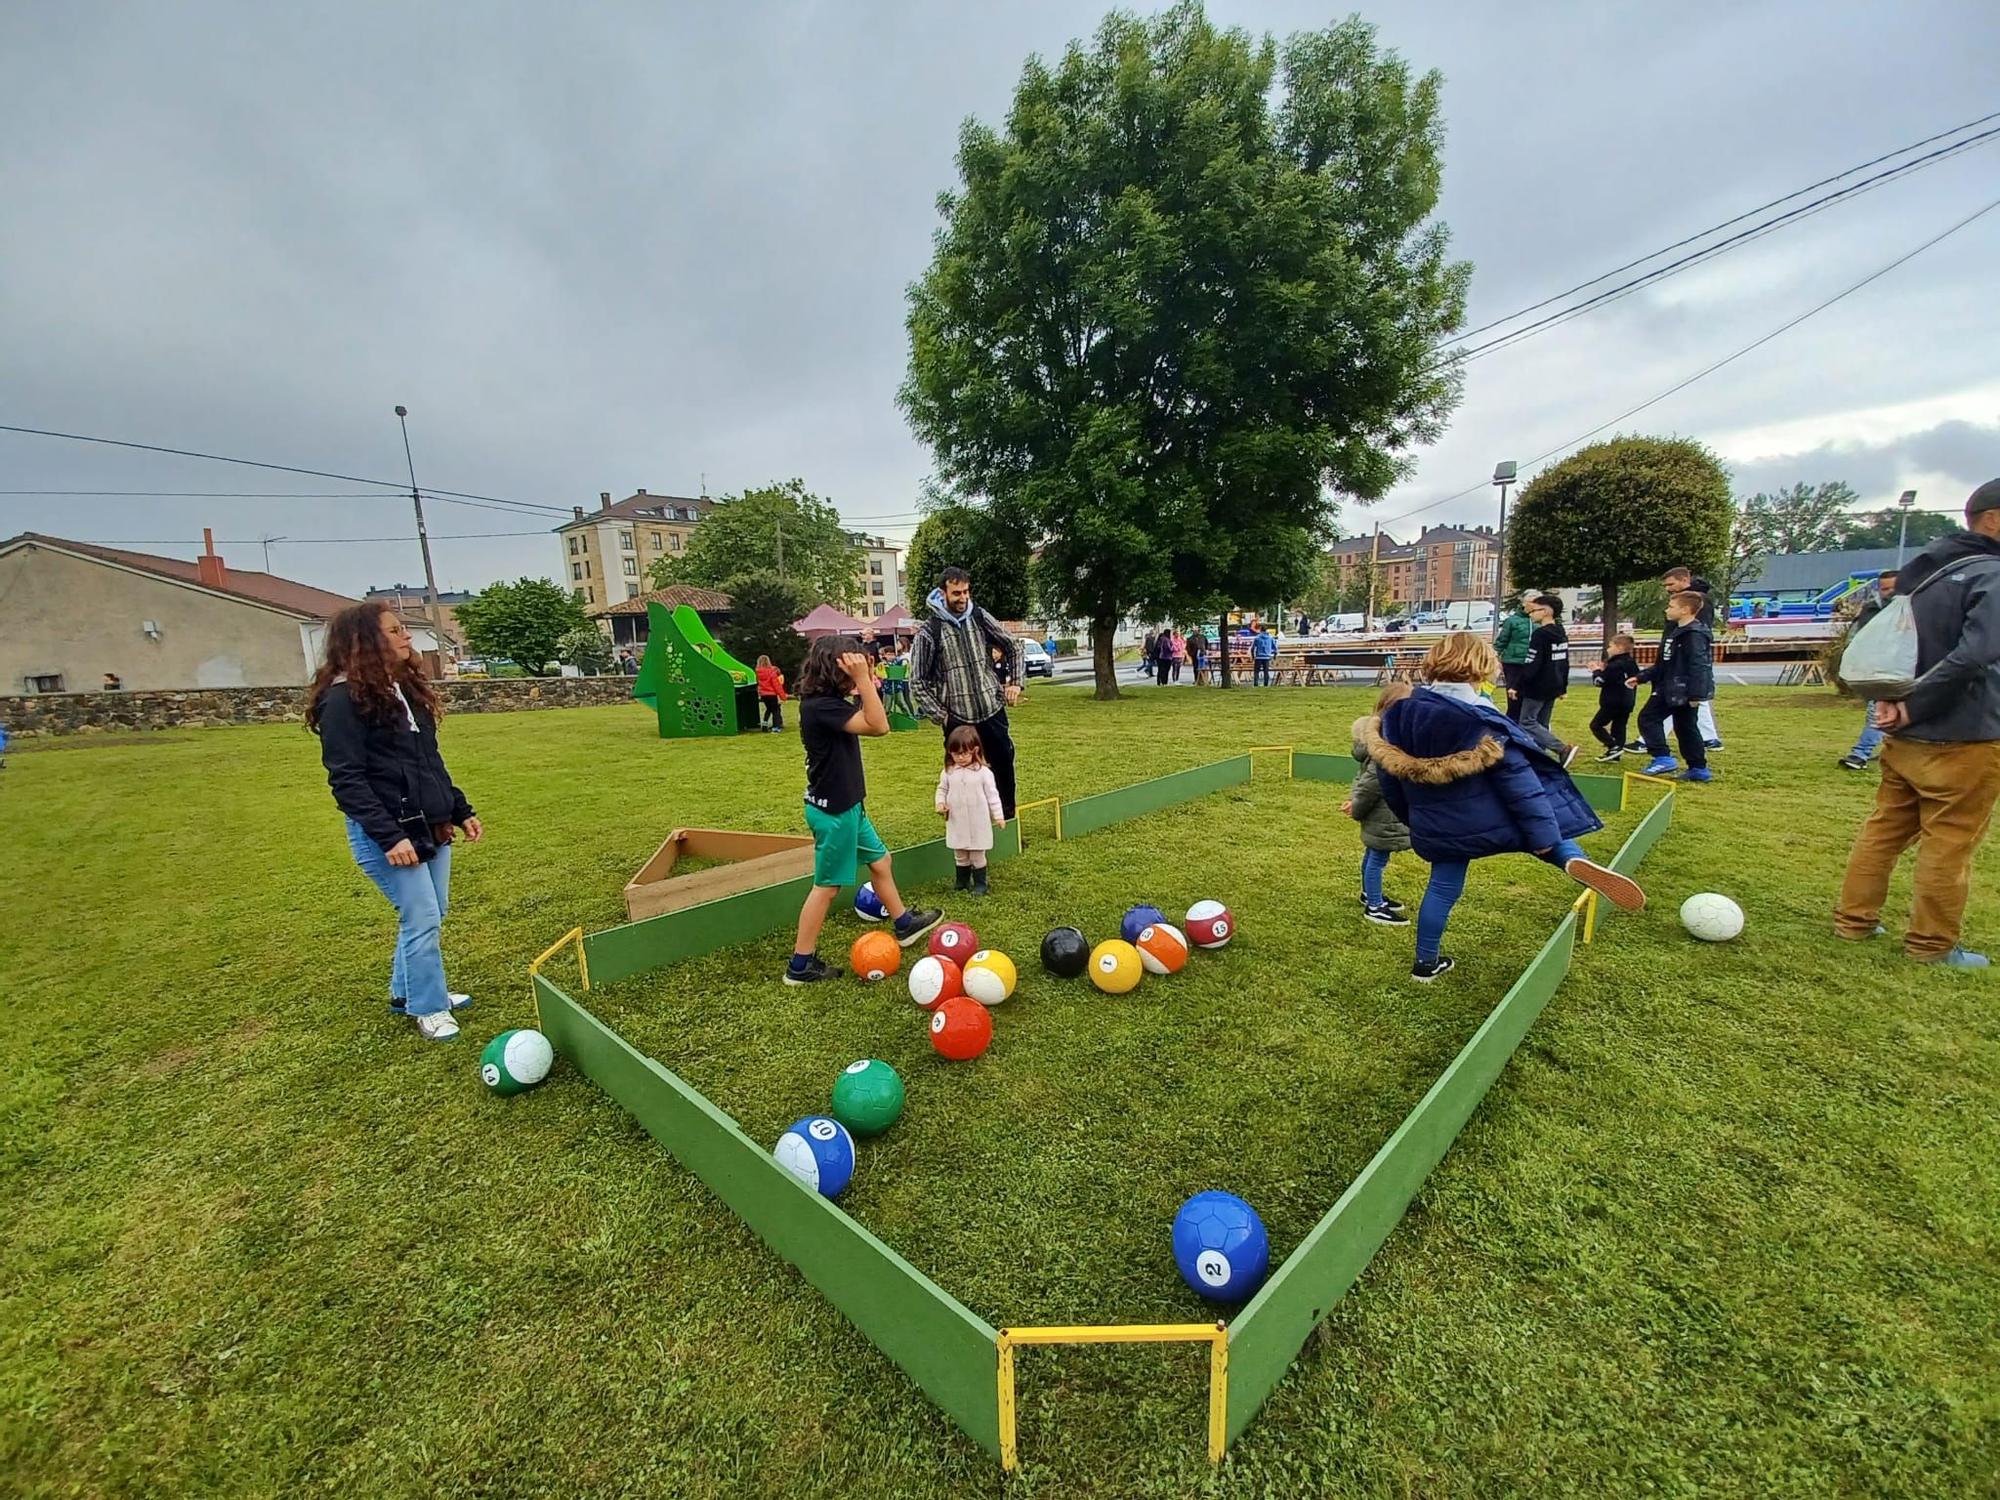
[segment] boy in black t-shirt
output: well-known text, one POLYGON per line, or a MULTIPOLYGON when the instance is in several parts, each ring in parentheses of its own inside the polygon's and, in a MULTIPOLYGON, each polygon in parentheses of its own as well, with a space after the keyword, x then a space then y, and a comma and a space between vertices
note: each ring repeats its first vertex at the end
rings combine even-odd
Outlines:
POLYGON ((1566 768, 1575 757, 1577 749, 1559 739, 1549 726, 1556 701, 1567 693, 1569 674, 1569 644, 1562 618, 1563 603, 1558 595, 1541 594, 1527 601, 1527 612, 1533 624, 1528 658, 1520 670, 1518 693, 1520 726, 1566 768))
POLYGON ((827 636, 814 642, 799 675, 799 718, 807 765, 805 816, 815 838, 814 883, 801 909, 793 956, 782 978, 787 985, 811 984, 839 973, 816 954, 817 942, 825 919, 839 888, 854 881, 858 863, 867 863, 875 892, 894 921, 895 937, 904 947, 916 942, 942 920, 941 910, 907 911, 893 882, 890 855, 864 809, 865 782, 858 736, 887 736, 889 724, 877 690, 869 657, 853 637, 827 636))
POLYGON ((1599 668, 1593 671, 1592 678, 1600 687, 1599 709, 1588 725, 1592 733, 1605 747, 1605 753, 1596 758, 1601 762, 1614 762, 1620 759, 1628 744, 1629 720, 1636 701, 1636 682, 1640 672, 1635 660, 1633 636, 1621 633, 1611 638, 1610 651, 1599 668))

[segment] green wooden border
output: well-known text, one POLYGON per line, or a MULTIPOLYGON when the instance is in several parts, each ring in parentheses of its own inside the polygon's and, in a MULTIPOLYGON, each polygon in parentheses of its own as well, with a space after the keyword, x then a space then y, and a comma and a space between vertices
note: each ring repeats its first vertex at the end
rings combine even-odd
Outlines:
POLYGON ((535 976, 541 1028, 559 1052, 631 1114, 640 1125, 725 1202, 765 1243, 790 1263, 975 1441, 998 1458, 997 1332, 833 1203, 799 1183, 722 1111, 662 1065, 638 1051, 540 974, 535 976))
POLYGON ((1247 783, 1251 778, 1251 757, 1246 754, 1089 796, 1061 803, 1061 830, 1065 841, 1120 822, 1192 800, 1229 786, 1247 783))
POLYGON ((1611 868, 1628 875, 1633 874, 1645 857, 1670 825, 1674 803, 1674 795, 1670 790, 1646 815, 1627 838, 1611 862, 1611 868))
MULTIPOLYGON (((738 893, 709 902, 585 935, 584 947, 593 982, 606 983, 765 936, 793 925, 813 881, 811 875, 738 893)), ((898 885, 911 888, 951 879, 956 864, 948 844, 942 838, 891 852, 898 885)), ((993 859, 1011 859, 1020 853, 1018 819, 996 832, 993 859)), ((842 888, 844 892, 855 890, 859 879, 842 888)))

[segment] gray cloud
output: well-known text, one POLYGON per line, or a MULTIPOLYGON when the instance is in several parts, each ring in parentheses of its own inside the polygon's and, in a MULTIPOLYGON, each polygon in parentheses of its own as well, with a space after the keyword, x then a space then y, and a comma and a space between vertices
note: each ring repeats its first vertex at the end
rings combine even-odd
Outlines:
MULTIPOLYGON (((424 482, 567 505, 608 490, 723 491, 797 473, 857 518, 907 516, 928 463, 893 406, 904 365, 903 289, 922 270, 961 120, 1001 117, 1024 58, 1091 32, 1102 4, 667 7, 620 0, 588 7, 349 4, 319 11, 190 0, 172 7, 14 5, 0 10, 0 420, 231 452, 396 479, 402 457, 390 406, 405 401, 424 482)), ((1446 219, 1476 270, 1470 320, 1479 323, 1802 183, 1987 109, 2000 16, 1985 0, 1935 0, 1898 7, 1696 3, 1673 7, 1482 7, 1459 1, 1385 9, 1383 40, 1446 77, 1446 219)), ((1527 458, 1671 383, 1910 246, 1990 194, 1997 153, 1943 166, 1666 287, 1475 365, 1464 408, 1406 485, 1375 511, 1388 518, 1478 480, 1498 457, 1527 458)), ((1631 425, 1700 434, 1953 392, 1989 378, 2000 325, 1989 281, 2000 215, 1631 425)), ((0 534, 28 527, 96 539, 375 535, 409 530, 399 501, 68 501, 0 496, 0 534)), ((276 475, 0 436, 0 489, 283 489, 276 475)), ((417 574, 414 546, 277 544, 275 567, 347 591, 417 574)), ((533 537, 439 541, 440 574, 459 585, 556 567, 554 544, 533 537)), ((1215 3, 1217 19, 1282 33, 1330 20, 1322 6, 1215 3)), ((439 506, 436 533, 537 529, 542 519, 439 506)), ((1487 492, 1422 519, 1490 520, 1487 492)))
POLYGON ((1879 443, 1830 443, 1797 453, 1731 465, 1733 489, 1740 495, 1769 491, 1801 482, 1812 484, 1844 479, 1871 507, 1888 505, 1920 475, 1928 478, 1918 502, 1924 509, 1953 510, 1960 508, 1971 490, 2000 473, 2000 422, 1990 426, 1954 420, 1879 443), (1940 493, 1929 487, 1928 476, 1942 476, 1951 486, 1940 493))

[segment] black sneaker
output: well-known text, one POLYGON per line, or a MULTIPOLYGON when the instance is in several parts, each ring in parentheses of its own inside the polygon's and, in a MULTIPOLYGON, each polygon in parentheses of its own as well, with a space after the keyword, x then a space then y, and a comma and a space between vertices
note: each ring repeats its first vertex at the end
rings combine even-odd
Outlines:
POLYGON ((1386 903, 1378 905, 1369 905, 1364 907, 1364 916, 1368 921, 1382 925, 1397 926, 1408 926, 1410 920, 1402 911, 1393 909, 1386 903))
POLYGON ((1613 746, 1594 759, 1600 763, 1617 762, 1625 752, 1623 746, 1613 746))
POLYGON ((1384 895, 1379 902, 1372 902, 1364 895, 1357 898, 1359 903, 1365 910, 1371 906, 1380 906, 1399 914, 1406 910, 1405 904, 1394 898, 1384 895))
POLYGON ((943 921, 943 912, 938 909, 908 910, 894 922, 894 934, 900 945, 907 947, 917 942, 943 921))
POLYGON ((803 986, 839 977, 841 971, 828 963, 815 953, 809 960, 804 969, 796 969, 788 963, 783 975, 783 982, 789 986, 803 986))
POLYGON ((961 865, 956 867, 956 890, 961 891, 967 891, 971 889, 972 883, 972 868, 968 865, 961 865))
POLYGON ((1868 763, 1866 759, 1850 754, 1839 759, 1838 766, 1851 771, 1861 771, 1866 769, 1868 763))
POLYGON ((971 895, 980 898, 990 896, 988 869, 984 867, 980 867, 973 870, 970 888, 971 895))
POLYGON ((1416 960, 1411 971, 1412 978, 1417 981, 1427 983, 1434 980, 1455 966, 1455 960, 1448 956, 1440 955, 1437 959, 1430 961, 1416 960))

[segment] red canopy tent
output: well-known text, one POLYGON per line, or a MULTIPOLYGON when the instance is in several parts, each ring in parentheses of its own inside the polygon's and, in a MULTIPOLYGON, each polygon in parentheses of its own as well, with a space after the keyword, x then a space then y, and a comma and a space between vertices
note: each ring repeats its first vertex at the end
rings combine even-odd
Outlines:
POLYGON ((803 618, 794 622, 793 629, 810 640, 834 634, 847 634, 858 635, 869 625, 825 603, 817 606, 803 618))
POLYGON ((921 623, 904 605, 900 604, 869 622, 877 634, 912 635, 921 627, 921 623))

